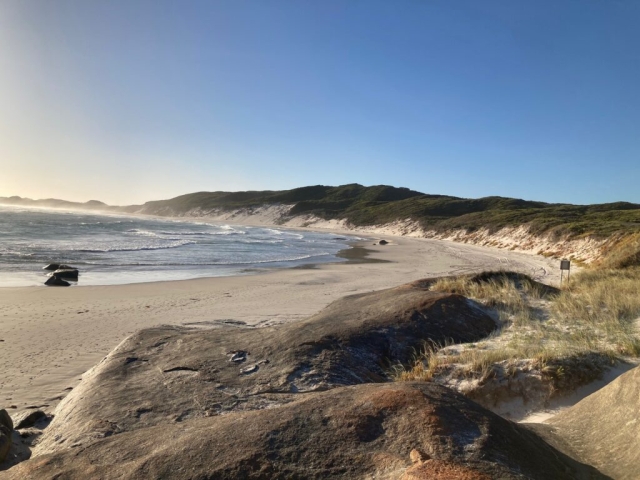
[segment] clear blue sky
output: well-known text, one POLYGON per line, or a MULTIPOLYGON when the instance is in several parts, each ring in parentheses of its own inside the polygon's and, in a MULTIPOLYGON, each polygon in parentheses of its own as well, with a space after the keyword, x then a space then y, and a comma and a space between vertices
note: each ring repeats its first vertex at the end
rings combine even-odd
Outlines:
POLYGON ((312 1, 1 0, 0 11, 0 194, 87 200, 94 198, 125 205, 201 190, 283 189, 313 184, 391 184, 428 192, 470 197, 497 195, 557 202, 596 203, 620 200, 640 201, 640 1, 576 1, 312 1))

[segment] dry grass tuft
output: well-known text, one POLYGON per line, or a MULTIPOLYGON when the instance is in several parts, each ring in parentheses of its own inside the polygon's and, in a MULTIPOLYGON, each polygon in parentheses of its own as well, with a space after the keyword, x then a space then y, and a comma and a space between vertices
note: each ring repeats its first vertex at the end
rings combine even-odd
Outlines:
POLYGON ((596 270, 583 272, 565 288, 551 306, 551 312, 558 323, 563 326, 574 341, 588 344, 593 350, 600 351, 612 350, 623 355, 631 355, 636 356, 640 354, 640 342, 637 329, 640 318, 640 268, 596 270))
POLYGON ((640 268, 621 270, 600 270, 586 271, 572 277, 570 284, 559 290, 541 284, 524 275, 505 272, 490 272, 472 276, 442 278, 432 284, 431 289, 461 294, 496 310, 504 326, 492 337, 473 344, 455 345, 427 345, 411 365, 396 369, 396 378, 400 380, 417 380, 466 378, 479 380, 480 384, 500 372, 507 375, 515 375, 523 369, 533 370, 548 377, 558 385, 568 384, 562 377, 578 371, 585 366, 596 375, 604 363, 610 363, 622 356, 640 356, 640 336, 637 331, 640 320, 640 268))

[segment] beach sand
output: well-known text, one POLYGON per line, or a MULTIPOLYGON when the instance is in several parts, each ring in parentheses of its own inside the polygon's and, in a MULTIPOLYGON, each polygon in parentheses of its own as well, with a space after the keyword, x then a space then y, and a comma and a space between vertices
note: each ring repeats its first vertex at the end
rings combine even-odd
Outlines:
POLYGON ((82 374, 94 365, 127 336, 140 329, 165 324, 210 328, 227 320, 262 326, 294 321, 315 313, 331 302, 343 296, 391 287, 422 278, 493 269, 508 269, 527 273, 546 283, 558 285, 559 279, 558 261, 537 256, 446 241, 384 236, 390 245, 373 245, 375 239, 360 242, 368 251, 358 248, 347 252, 352 261, 289 269, 261 271, 251 275, 110 286, 77 286, 68 288, 25 287, 0 289, 0 408, 10 408, 11 415, 34 404, 50 411, 65 394, 78 383, 82 374), (367 258, 382 261, 366 262, 367 258))

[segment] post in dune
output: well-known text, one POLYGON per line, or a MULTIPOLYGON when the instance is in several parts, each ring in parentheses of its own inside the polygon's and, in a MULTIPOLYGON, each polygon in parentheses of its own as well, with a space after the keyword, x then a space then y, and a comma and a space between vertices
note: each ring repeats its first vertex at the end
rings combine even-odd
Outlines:
POLYGON ((561 283, 562 285, 563 278, 563 274, 566 269, 567 273, 567 282, 569 282, 570 274, 570 260, 563 259, 560 263, 561 275, 561 283))

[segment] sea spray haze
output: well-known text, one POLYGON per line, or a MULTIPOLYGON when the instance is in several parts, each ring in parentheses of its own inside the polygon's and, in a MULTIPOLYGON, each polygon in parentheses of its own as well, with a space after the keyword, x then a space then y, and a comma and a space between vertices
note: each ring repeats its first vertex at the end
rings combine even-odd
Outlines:
POLYGON ((40 285, 45 281, 41 267, 50 262, 63 262, 77 267, 81 270, 80 285, 115 284, 241 274, 257 268, 274 267, 288 267, 309 263, 337 261, 336 253, 347 246, 346 238, 324 233, 293 231, 282 229, 238 226, 200 222, 188 222, 127 216, 0 206, 0 269, 3 273, 0 286, 40 285))

